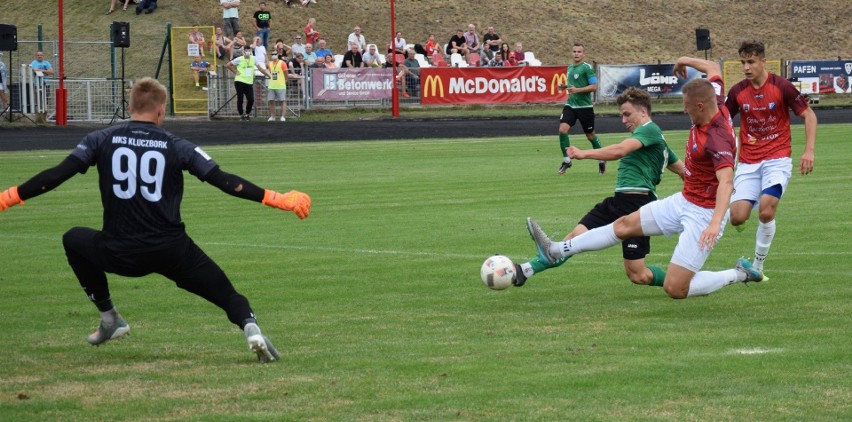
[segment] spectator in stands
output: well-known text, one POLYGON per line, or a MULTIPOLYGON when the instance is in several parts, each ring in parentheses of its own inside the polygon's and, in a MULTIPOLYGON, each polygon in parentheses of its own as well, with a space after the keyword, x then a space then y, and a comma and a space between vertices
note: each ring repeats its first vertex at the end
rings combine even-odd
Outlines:
POLYGON ((46 81, 46 76, 54 75, 54 71, 49 61, 44 59, 44 55, 42 51, 37 51, 36 55, 36 59, 31 62, 31 67, 33 72, 35 76, 35 80, 38 84, 43 85, 46 81))
POLYGON ((526 65, 529 63, 525 61, 525 55, 523 50, 523 46, 521 42, 516 42, 515 45, 513 53, 514 53, 515 60, 517 61, 517 65, 526 65))
POLYGON ((381 68, 382 64, 381 58, 377 50, 377 46, 374 44, 368 44, 368 50, 363 56, 363 60, 366 66, 372 68, 381 68))
POLYGON ((343 60, 342 68, 359 68, 366 67, 366 65, 363 61, 363 58, 361 53, 359 44, 355 43, 350 45, 350 50, 344 55, 343 60))
POLYGON ((301 77, 303 76, 304 58, 303 53, 297 53, 299 52, 293 54, 293 58, 289 64, 289 73, 291 78, 301 77))
POLYGON ((270 34, 270 25, 271 15, 268 10, 265 2, 261 1, 259 4, 259 9, 254 14, 253 19, 253 23, 256 30, 256 34, 261 40, 263 47, 267 48, 270 34))
POLYGON ((240 29, 239 24, 239 12, 240 0, 220 0, 220 4, 223 9, 223 28, 226 34, 230 36, 235 36, 240 29))
POLYGON ((451 37, 447 47, 446 51, 448 55, 455 54, 460 54, 467 60, 469 52, 464 33, 463 29, 458 29, 455 36, 451 37))
POLYGON ((196 24, 191 31, 188 36, 190 43, 198 46, 199 55, 204 58, 205 42, 204 34, 200 31, 198 26, 196 24))
POLYGON ((6 93, 6 87, 8 83, 8 78, 6 66, 2 58, 2 53, 0 53, 0 102, 2 102, 2 108, 0 108, 0 112, 2 112, 9 108, 11 104, 10 103, 6 93))
POLYGON ((394 54, 400 54, 405 56, 407 48, 407 42, 402 36, 401 32, 397 31, 393 40, 393 46, 392 46, 394 54))
POLYGON ((332 69, 337 68, 337 66, 335 62, 335 59, 333 55, 326 55, 325 57, 324 55, 323 67, 326 68, 332 69))
POLYGON ((296 54, 301 54, 303 58, 305 53, 305 45, 302 40, 302 36, 298 34, 295 37, 295 42, 291 48, 291 53, 295 59, 296 54))
POLYGON ((216 27, 216 49, 218 58, 230 61, 232 58, 232 53, 234 45, 234 41, 230 38, 224 35, 221 27, 216 27))
POLYGON ((361 32, 360 26, 355 26, 353 32, 348 37, 348 41, 347 45, 351 45, 354 43, 358 45, 360 51, 364 51, 367 46, 365 36, 361 32))
POLYGON ((268 87, 268 97, 267 97, 270 114, 268 121, 272 122, 275 121, 276 110, 275 103, 278 102, 281 111, 280 116, 281 123, 287 120, 285 116, 287 111, 286 102, 286 96, 288 67, 284 60, 279 60, 278 54, 273 52, 271 55, 271 60, 268 65, 270 76, 268 87))
MULTIPOLYGON (((303 7, 307 7, 311 4, 315 4, 316 2, 316 0, 301 0, 301 3, 303 7)), ((288 4, 289 6, 289 1, 288 4)))
POLYGON ((281 60, 287 61, 287 58, 292 57, 290 53, 291 49, 289 45, 285 44, 283 40, 279 38, 276 41, 274 47, 274 52, 276 52, 281 60))
MULTIPOLYGON (((500 36, 494 32, 494 26, 488 26, 486 34, 484 34, 483 39, 483 51, 484 55, 483 60, 487 59, 489 60, 493 59, 496 53, 500 51, 502 40, 500 36)), ((503 56, 504 60, 507 56, 503 56)))
POLYGON ((251 45, 252 53, 256 62, 261 66, 265 68, 267 67, 268 60, 268 56, 267 51, 260 37, 256 36, 253 40, 252 47, 251 45))
POLYGON ((313 45, 309 43, 305 45, 304 62, 307 67, 314 67, 319 57, 313 52, 313 45))
POLYGON ((481 49, 481 45, 479 36, 476 32, 475 24, 468 24, 468 31, 464 34, 465 42, 470 53, 479 53, 481 49))
MULTIPOLYGON (((110 7, 106 15, 108 15, 114 12, 115 7, 119 0, 112 0, 111 3, 110 7)), ((122 10, 126 12, 128 5, 131 1, 132 0, 124 0, 124 4, 122 10)))
POLYGON ((250 46, 248 42, 244 37, 241 31, 238 30, 235 34, 233 40, 233 50, 242 49, 248 48, 250 46))
POLYGON ((490 67, 502 67, 507 64, 506 63, 503 59, 502 54, 499 50, 494 54, 494 58, 488 61, 487 66, 490 67))
POLYGON ((334 56, 333 52, 330 49, 326 48, 326 40, 321 38, 317 41, 317 45, 316 54, 318 58, 324 57, 328 55, 334 56))
POLYGON ((207 76, 211 65, 199 55, 196 55, 194 61, 190 65, 191 72, 193 77, 196 88, 201 88, 200 83, 200 76, 207 76))
MULTIPOLYGON (((508 43, 503 42, 500 46, 499 51, 501 54, 504 60, 508 62, 510 61, 510 55, 511 51, 509 46, 508 43)), ((505 65, 512 66, 517 65, 512 63, 508 63, 505 65)), ((512 54, 512 58, 514 57, 512 54)))
POLYGON ((318 47, 317 44, 320 38, 320 33, 315 29, 316 19, 314 18, 309 18, 307 24, 304 29, 306 43, 315 47, 318 47))
POLYGON ((157 7, 157 0, 140 0, 137 4, 135 11, 136 15, 142 14, 143 9, 146 14, 154 13, 153 12, 157 7))
POLYGON ((437 44, 435 40, 435 34, 430 34, 428 39, 424 47, 424 49, 426 52, 425 56, 430 57, 434 55, 436 51, 440 52, 440 48, 437 44))
POLYGON ((418 89, 417 90, 420 78, 420 67, 419 63, 415 58, 415 51, 411 48, 408 52, 407 58, 398 68, 397 80, 401 82, 401 88, 402 96, 406 98, 412 95, 419 96, 418 89))
POLYGON ((270 76, 269 71, 265 68, 256 63, 250 49, 245 48, 241 50, 242 54, 226 64, 226 68, 235 74, 235 87, 237 98, 237 109, 243 121, 249 121, 254 102, 254 85, 255 68, 268 77, 270 76), (244 97, 246 101, 245 115, 243 112, 243 107, 244 97))

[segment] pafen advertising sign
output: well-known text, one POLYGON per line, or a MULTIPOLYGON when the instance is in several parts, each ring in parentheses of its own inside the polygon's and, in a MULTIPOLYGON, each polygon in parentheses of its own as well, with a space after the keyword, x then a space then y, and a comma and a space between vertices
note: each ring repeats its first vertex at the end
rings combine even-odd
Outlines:
POLYGON ((687 79, 681 79, 674 75, 674 64, 660 64, 658 65, 601 65, 598 69, 599 80, 598 93, 599 100, 612 100, 616 98, 629 87, 633 86, 647 91, 653 96, 681 96, 682 88, 688 81, 702 77, 701 73, 691 68, 687 69, 687 79))
POLYGON ((850 82, 852 78, 852 60, 848 61, 795 61, 791 62, 791 71, 789 76, 798 80, 792 83, 804 94, 852 93, 852 88, 850 82))

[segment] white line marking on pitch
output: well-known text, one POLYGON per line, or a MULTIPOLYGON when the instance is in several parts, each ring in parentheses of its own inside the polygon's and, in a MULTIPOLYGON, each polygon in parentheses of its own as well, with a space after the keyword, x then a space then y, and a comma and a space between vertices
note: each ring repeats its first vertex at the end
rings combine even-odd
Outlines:
POLYGON ((780 353, 784 351, 784 349, 776 348, 763 348, 758 347, 754 348, 732 349, 728 351, 728 354, 747 355, 756 355, 772 353, 780 353))

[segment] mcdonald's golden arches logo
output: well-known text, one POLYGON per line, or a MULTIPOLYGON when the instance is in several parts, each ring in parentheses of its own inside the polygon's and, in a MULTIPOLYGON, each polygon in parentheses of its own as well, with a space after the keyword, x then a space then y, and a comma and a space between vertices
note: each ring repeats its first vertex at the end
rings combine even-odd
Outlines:
POLYGON ((444 85, 442 81, 439 76, 435 75, 429 75, 425 80, 423 84, 422 91, 422 95, 424 98, 430 96, 435 97, 436 95, 442 98, 445 96, 444 91, 444 85))
POLYGON ((560 85, 567 85, 567 75, 564 73, 557 73, 552 76, 550 87, 550 95, 557 95, 560 85))

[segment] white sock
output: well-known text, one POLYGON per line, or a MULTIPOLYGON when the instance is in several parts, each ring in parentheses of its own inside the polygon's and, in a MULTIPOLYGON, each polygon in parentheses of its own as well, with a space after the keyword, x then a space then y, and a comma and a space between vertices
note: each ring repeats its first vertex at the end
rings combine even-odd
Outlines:
POLYGON ((609 225, 593 229, 568 240, 559 242, 552 242, 550 253, 563 257, 573 256, 578 253, 595 250, 601 250, 623 242, 615 235, 613 223, 609 225))
POLYGON ((525 262, 525 263, 520 264, 521 269, 525 277, 530 278, 536 273, 529 262, 525 262))
POLYGON ((101 319, 104 323, 112 325, 116 320, 117 312, 115 308, 114 308, 110 310, 105 312, 100 312, 101 319))
POLYGON ((762 272, 763 270, 764 263, 776 231, 776 226, 775 219, 767 223, 760 222, 757 229, 755 251, 753 264, 754 268, 762 272))
POLYGON ((566 157, 568 156, 564 157, 563 158, 563 162, 566 163, 570 163, 571 161, 570 157, 566 157))
POLYGON ((743 274, 738 273, 735 269, 726 270, 713 272, 709 271, 701 271, 695 274, 690 283, 687 297, 707 295, 728 285, 745 279, 743 274))

